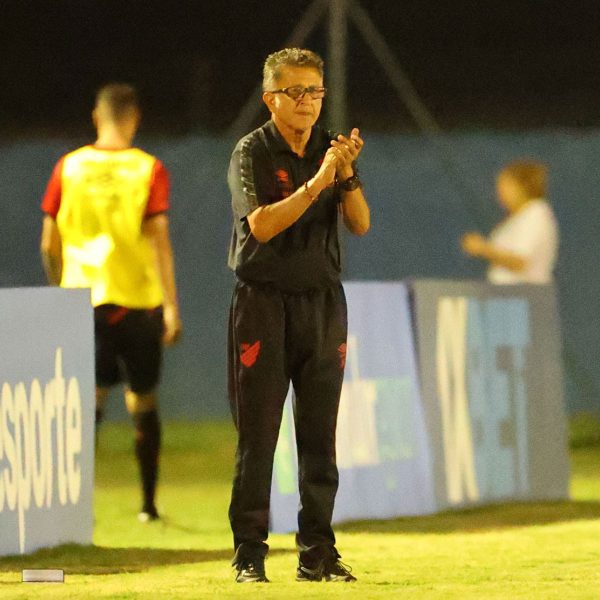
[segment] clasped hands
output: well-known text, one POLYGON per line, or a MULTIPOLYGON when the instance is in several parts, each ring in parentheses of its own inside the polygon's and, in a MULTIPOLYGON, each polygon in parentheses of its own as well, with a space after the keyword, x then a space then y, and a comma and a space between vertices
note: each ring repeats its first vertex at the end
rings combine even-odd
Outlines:
POLYGON ((357 159, 361 152, 364 146, 364 142, 360 135, 359 128, 353 128, 349 137, 339 134, 337 138, 331 141, 331 146, 327 151, 320 169, 316 177, 322 181, 324 187, 329 187, 335 182, 336 178, 340 181, 344 182, 354 175, 353 164, 357 159))

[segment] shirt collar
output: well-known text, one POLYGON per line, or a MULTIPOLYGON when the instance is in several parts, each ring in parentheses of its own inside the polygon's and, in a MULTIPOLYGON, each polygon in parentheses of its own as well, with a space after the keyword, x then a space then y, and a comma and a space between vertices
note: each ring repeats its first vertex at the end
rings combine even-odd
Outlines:
POLYGON ((289 154, 295 157, 303 159, 310 157, 317 152, 321 151, 320 137, 322 139, 322 129, 316 125, 312 127, 311 135, 307 144, 304 156, 300 157, 292 150, 277 128, 273 121, 269 120, 264 126, 271 138, 272 147, 275 153, 280 153, 289 154))

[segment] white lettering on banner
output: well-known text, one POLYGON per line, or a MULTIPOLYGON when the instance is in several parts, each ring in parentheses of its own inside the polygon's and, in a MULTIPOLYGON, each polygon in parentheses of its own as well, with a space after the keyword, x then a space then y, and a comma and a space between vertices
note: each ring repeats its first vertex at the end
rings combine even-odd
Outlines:
POLYGON ((49 508, 54 504, 53 484, 56 470, 58 498, 60 505, 79 503, 81 488, 81 467, 79 459, 82 448, 82 407, 79 382, 73 376, 66 386, 62 366, 62 348, 57 348, 55 356, 54 377, 45 385, 43 397, 40 382, 35 378, 31 383, 28 399, 25 383, 17 383, 13 390, 7 382, 2 385, 0 409, 0 513, 17 511, 20 552, 24 553, 26 536, 26 514, 33 502, 37 508, 49 508))
POLYGON ((36 506, 42 506, 44 501, 45 489, 45 480, 46 474, 44 457, 46 453, 42 445, 34 443, 36 439, 43 440, 45 423, 43 401, 41 387, 38 381, 34 380, 31 385, 30 402, 30 412, 31 416, 30 427, 30 437, 29 444, 34 450, 32 454, 32 483, 34 498, 36 506))
POLYGON ((338 459, 338 467, 342 469, 377 465, 381 462, 379 452, 376 414, 377 392, 376 382, 368 379, 361 379, 359 366, 357 337, 350 335, 347 341, 347 360, 346 367, 350 376, 344 383, 341 394, 337 433, 336 452, 338 459))
POLYGON ((443 438, 448 501, 457 505, 465 500, 477 501, 480 497, 476 476, 473 444, 470 420, 466 380, 467 343, 466 334, 468 307, 467 297, 441 297, 438 304, 437 353, 436 351, 438 392, 441 408, 443 438))

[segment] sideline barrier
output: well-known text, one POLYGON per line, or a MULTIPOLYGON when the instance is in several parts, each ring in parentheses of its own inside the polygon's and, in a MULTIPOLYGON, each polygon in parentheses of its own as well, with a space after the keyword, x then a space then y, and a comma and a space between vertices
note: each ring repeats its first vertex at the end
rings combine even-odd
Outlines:
POLYGON ((93 519, 92 507, 94 455, 94 370, 93 317, 88 290, 64 290, 56 288, 0 289, 0 555, 27 553, 42 548, 70 542, 88 544, 92 541, 93 519))
MULTIPOLYGON (((338 422, 337 443, 340 484, 333 522, 429 514, 447 509, 498 502, 566 499, 569 475, 558 318, 554 288, 542 286, 497 287, 485 283, 429 280, 410 283, 346 283, 349 312, 349 333, 346 372, 338 422)), ((270 528, 275 532, 295 531, 298 502, 296 456, 291 392, 287 401, 275 459, 270 528)))

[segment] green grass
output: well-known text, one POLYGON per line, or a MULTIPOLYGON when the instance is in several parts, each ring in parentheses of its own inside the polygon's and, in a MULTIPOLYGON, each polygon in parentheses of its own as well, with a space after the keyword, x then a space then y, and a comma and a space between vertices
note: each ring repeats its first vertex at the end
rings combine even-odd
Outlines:
POLYGON ((73 599, 102 598, 143 599, 166 598, 346 598, 508 599, 517 598, 600 598, 600 446, 577 447, 573 451, 572 502, 499 506, 420 518, 410 518, 381 522, 358 522, 338 527, 338 545, 347 563, 351 564, 360 580, 355 584, 296 584, 293 579, 296 560, 292 535, 272 536, 268 569, 271 585, 236 586, 229 563, 231 539, 226 515, 234 447, 234 432, 226 423, 197 424, 169 424, 165 429, 165 448, 159 504, 166 518, 162 523, 141 525, 135 519, 139 498, 136 467, 131 452, 131 430, 122 424, 104 427, 97 461, 96 524, 93 547, 64 546, 27 556, 0 559, 0 598, 66 598, 73 599), (66 584, 20 584, 22 568, 65 568, 66 584))

